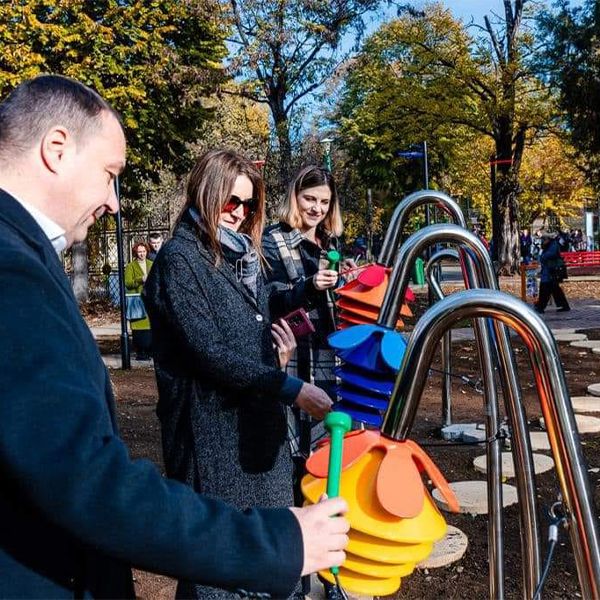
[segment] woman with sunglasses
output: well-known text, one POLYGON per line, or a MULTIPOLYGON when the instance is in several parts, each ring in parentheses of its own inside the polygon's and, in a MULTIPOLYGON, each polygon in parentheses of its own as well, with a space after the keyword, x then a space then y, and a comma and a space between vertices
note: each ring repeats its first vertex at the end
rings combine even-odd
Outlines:
MULTIPOLYGON (((291 456, 287 442, 286 406, 296 404, 319 419, 330 409, 331 401, 323 391, 283 372, 278 366, 272 340, 283 355, 289 351, 293 335, 285 323, 271 324, 260 243, 264 220, 264 187, 260 174, 251 162, 230 151, 209 151, 197 161, 189 177, 185 202, 171 239, 163 246, 147 281, 144 298, 153 328, 153 350, 159 394, 157 411, 162 427, 163 449, 167 475, 188 483, 197 490, 241 507, 289 507, 293 501, 291 456)), ((210 599, 235 598, 235 594, 180 581, 177 597, 210 599)))

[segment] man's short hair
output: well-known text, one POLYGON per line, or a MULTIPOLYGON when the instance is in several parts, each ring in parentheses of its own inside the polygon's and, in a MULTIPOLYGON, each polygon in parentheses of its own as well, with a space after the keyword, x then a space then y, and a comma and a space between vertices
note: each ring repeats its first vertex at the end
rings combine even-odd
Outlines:
POLYGON ((160 233, 154 232, 156 233, 150 233, 149 236, 149 240, 162 240, 163 238, 163 237, 162 233, 160 233))
POLYGON ((91 134, 100 130, 102 112, 107 111, 120 120, 118 115, 102 97, 92 89, 73 79, 56 75, 42 75, 25 81, 12 91, 0 105, 0 158, 6 160, 13 156, 17 156, 30 149, 53 125, 61 125, 67 128, 77 142, 84 141, 91 134))

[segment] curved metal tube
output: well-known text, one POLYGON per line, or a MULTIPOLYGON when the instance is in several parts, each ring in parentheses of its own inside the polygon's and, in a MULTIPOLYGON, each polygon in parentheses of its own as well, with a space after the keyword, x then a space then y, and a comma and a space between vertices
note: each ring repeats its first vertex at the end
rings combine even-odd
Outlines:
POLYGON ((528 347, 547 430, 570 526, 569 530, 576 561, 583 598, 600 598, 600 543, 596 512, 575 420, 557 346, 546 324, 532 309, 518 299, 503 292, 487 290, 468 290, 453 294, 432 306, 417 323, 408 343, 404 358, 381 430, 384 435, 402 440, 410 433, 434 353, 444 332, 461 319, 486 317, 514 328, 528 347))
MULTIPOLYGON (((443 374, 442 381, 442 427, 446 427, 452 424, 451 374, 452 364, 451 352, 452 336, 451 329, 443 335, 441 349, 443 374)), ((436 273, 440 270, 435 268, 443 260, 448 259, 459 261, 459 255, 458 251, 451 249, 444 249, 435 253, 429 260, 426 266, 426 278, 437 300, 441 300, 444 296, 440 283, 437 278, 436 273)))
POLYGON ((426 277, 433 290, 437 300, 443 299, 444 295, 440 283, 434 273, 434 267, 443 260, 448 259, 458 261, 460 260, 458 250, 447 248, 439 251, 432 255, 426 266, 426 277))
POLYGON ((443 211, 448 214, 457 225, 466 227, 465 217, 458 203, 445 193, 435 190, 421 190, 408 195, 396 206, 385 235, 377 261, 379 265, 391 266, 397 251, 402 233, 408 220, 408 216, 419 207, 428 204, 435 204, 443 211))
MULTIPOLYGON (((487 323, 482 319, 476 319, 473 324, 478 347, 486 407, 486 428, 490 437, 496 434, 499 428, 498 402, 495 384, 494 356, 496 351, 501 366, 500 371, 507 411, 512 425, 515 442, 513 448, 519 503, 523 557, 524 595, 529 598, 533 596, 541 571, 541 557, 533 460, 530 441, 514 356, 506 327, 501 322, 487 323)), ((417 231, 402 245, 398 253, 379 315, 378 324, 393 329, 400 306, 400 299, 404 297, 412 268, 417 257, 421 255, 427 246, 440 243, 460 243, 466 259, 462 263, 467 287, 484 287, 498 289, 498 283, 487 249, 477 237, 463 228, 452 224, 437 224, 417 231)), ((503 598, 502 497, 501 474, 501 444, 497 439, 487 447, 488 493, 488 504, 491 512, 489 536, 490 568, 490 598, 503 598)))

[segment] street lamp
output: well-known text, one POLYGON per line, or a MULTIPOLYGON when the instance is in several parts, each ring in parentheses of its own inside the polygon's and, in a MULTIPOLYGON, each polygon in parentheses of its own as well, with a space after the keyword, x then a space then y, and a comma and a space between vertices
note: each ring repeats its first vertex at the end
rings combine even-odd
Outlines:
POLYGON ((335 141, 331 138, 323 138, 320 142, 323 148, 323 154, 324 166, 327 170, 327 171, 331 172, 332 168, 331 153, 332 142, 335 141))
POLYGON ((116 223, 117 255, 119 286, 119 294, 120 314, 121 332, 120 343, 121 351, 122 369, 127 370, 131 368, 129 343, 126 316, 126 291, 124 283, 124 265, 123 240, 123 233, 119 178, 116 177, 114 183, 115 195, 117 199, 118 211, 114 216, 116 223))

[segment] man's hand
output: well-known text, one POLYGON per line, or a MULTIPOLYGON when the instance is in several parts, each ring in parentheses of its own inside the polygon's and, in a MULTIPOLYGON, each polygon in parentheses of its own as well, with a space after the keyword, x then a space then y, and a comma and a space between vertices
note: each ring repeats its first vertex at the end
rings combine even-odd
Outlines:
POLYGON ((314 418, 321 420, 327 413, 331 411, 332 403, 331 399, 321 388, 309 383, 304 383, 301 388, 295 400, 295 404, 314 418))
POLYGON ((347 504, 343 498, 336 498, 322 501, 317 504, 303 508, 290 508, 298 520, 302 532, 304 552, 304 560, 302 575, 306 575, 318 571, 341 565, 345 559, 344 549, 348 542, 348 532, 350 528, 349 522, 341 516, 347 512, 348 508, 347 504))
POLYGON ((317 272, 313 277, 313 284, 316 290, 321 291, 328 289, 333 288, 337 285, 339 274, 337 271, 329 269, 322 269, 317 272))

